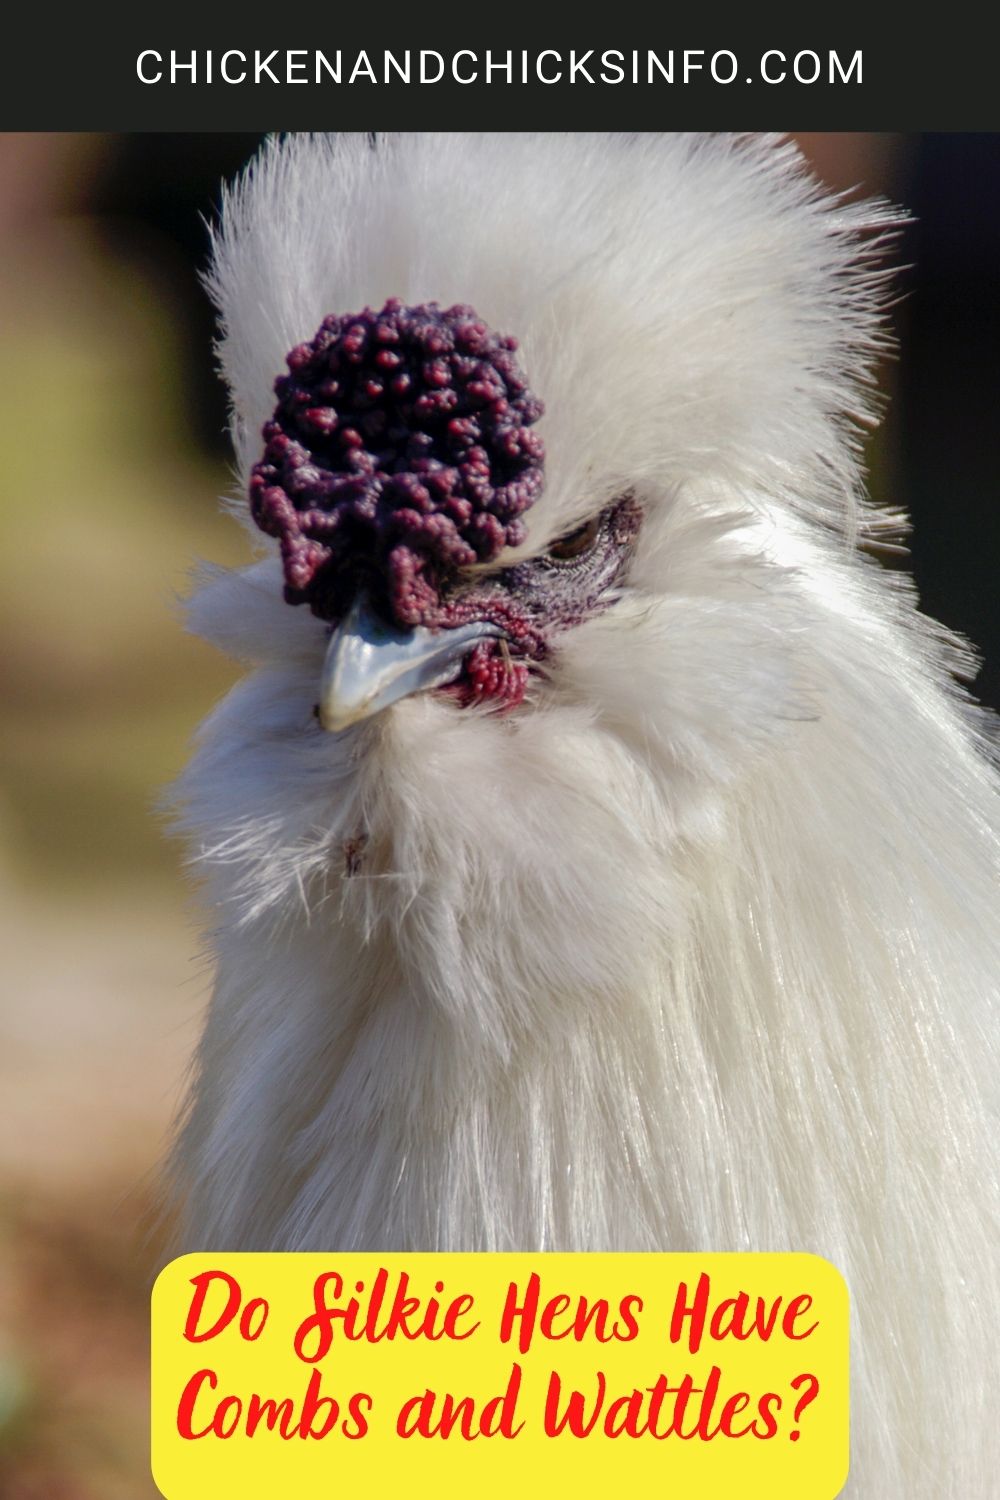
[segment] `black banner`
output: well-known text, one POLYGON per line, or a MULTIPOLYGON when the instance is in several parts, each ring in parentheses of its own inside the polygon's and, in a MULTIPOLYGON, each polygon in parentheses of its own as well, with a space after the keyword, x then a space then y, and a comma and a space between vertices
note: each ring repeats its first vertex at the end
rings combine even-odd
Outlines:
POLYGON ((54 21, 49 11, 24 12, 5 24, 0 122, 5 128, 195 130, 460 128, 613 129, 991 130, 1000 122, 992 48, 976 44, 972 25, 953 7, 924 21, 892 19, 869 8, 803 9, 778 21, 758 11, 729 20, 688 8, 639 13, 603 10, 597 23, 572 15, 558 22, 472 7, 444 19, 440 7, 395 19, 391 11, 372 8, 368 16, 319 6, 257 21, 244 10, 224 19, 214 10, 197 21, 172 9, 133 11, 120 21, 100 23, 90 11, 54 21))

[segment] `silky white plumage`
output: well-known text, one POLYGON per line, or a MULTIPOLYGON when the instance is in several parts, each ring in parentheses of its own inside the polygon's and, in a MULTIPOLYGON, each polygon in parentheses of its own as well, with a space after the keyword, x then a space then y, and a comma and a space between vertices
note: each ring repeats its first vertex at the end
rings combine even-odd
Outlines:
POLYGON ((327 636, 320 620, 283 602, 275 552, 242 573, 210 572, 193 602, 193 626, 253 669, 209 720, 178 795, 216 918, 217 984, 175 1158, 187 1245, 224 1249, 796 1249, 823 1253, 844 1271, 854 1300, 852 1497, 874 1500, 971 1500, 991 1494, 1000 1449, 990 1396, 998 1384, 996 1182, 987 1100, 996 1069, 998 794, 985 720, 952 679, 969 667, 962 645, 916 612, 911 587, 855 549, 899 521, 873 512, 860 489, 856 423, 869 421, 871 364, 881 346, 883 209, 843 207, 812 183, 793 147, 768 139, 418 136, 391 140, 294 138, 270 145, 227 198, 212 269, 243 489, 286 352, 331 313, 385 300, 471 302, 493 327, 517 335, 530 384, 546 403, 547 492, 530 513, 527 556, 628 488, 647 513, 631 575, 616 606, 569 633, 522 708, 501 716, 420 694, 339 735, 324 734, 311 715, 327 636), (344 848, 367 836, 359 870, 348 875, 344 848))

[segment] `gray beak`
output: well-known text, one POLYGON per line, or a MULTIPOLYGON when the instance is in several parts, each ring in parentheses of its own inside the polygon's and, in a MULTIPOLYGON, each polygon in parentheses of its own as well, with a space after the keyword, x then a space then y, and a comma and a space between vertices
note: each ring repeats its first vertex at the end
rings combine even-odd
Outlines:
POLYGON ((447 684, 459 674, 464 657, 482 639, 502 636, 501 628, 487 622, 475 622, 450 629, 428 629, 420 626, 402 633, 380 620, 363 597, 356 599, 347 617, 333 632, 322 669, 318 714, 323 729, 336 732, 375 714, 408 695, 447 684))

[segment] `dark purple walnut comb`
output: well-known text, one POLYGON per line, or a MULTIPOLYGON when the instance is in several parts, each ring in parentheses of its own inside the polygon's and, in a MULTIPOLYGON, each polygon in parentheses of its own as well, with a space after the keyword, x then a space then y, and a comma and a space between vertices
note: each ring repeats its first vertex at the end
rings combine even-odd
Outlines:
POLYGON ((532 394, 515 358, 516 339, 492 332, 470 306, 457 305, 443 310, 434 302, 411 307, 391 298, 380 311, 325 318, 313 340, 296 346, 287 357, 288 372, 274 383, 279 405, 263 430, 265 453, 250 474, 250 504, 255 523, 280 541, 287 602, 308 605, 323 620, 338 621, 361 585, 399 627, 443 623, 442 583, 457 569, 494 559, 503 548, 525 540, 524 514, 543 489, 543 442, 533 428, 544 408, 532 394))

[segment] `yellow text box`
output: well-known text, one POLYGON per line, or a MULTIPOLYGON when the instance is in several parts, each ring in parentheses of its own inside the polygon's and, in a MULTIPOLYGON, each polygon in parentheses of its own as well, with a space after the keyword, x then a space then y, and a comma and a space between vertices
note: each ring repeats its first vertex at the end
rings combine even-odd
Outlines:
POLYGON ((806 1254, 196 1254, 176 1259, 158 1276, 152 1299, 152 1461, 155 1481, 167 1500, 212 1500, 402 1492, 421 1500, 474 1491, 486 1500, 563 1490, 583 1499, 624 1492, 694 1500, 833 1500, 845 1483, 848 1463, 848 1293, 841 1276, 828 1262, 806 1254))

